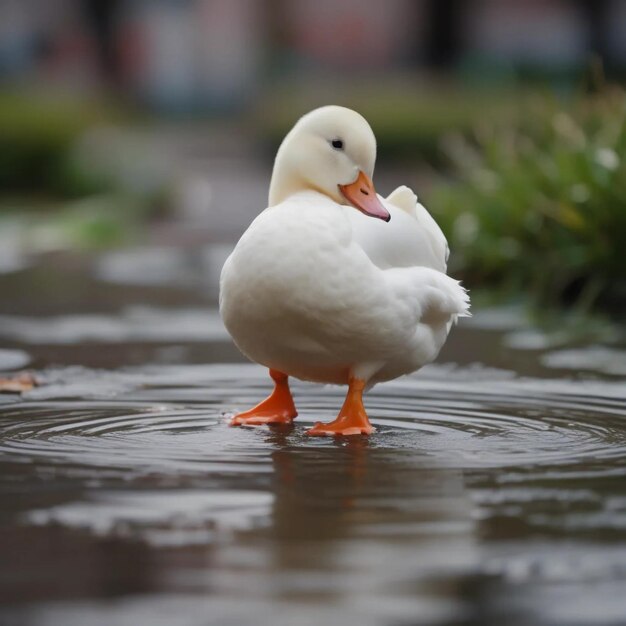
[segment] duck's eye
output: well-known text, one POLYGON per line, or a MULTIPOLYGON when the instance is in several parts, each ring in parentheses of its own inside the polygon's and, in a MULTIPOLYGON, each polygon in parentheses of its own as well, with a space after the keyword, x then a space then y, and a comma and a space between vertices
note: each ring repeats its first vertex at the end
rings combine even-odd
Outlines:
POLYGON ((344 146, 344 142, 340 139, 336 139, 331 141, 331 144, 333 148, 338 150, 342 150, 344 146))

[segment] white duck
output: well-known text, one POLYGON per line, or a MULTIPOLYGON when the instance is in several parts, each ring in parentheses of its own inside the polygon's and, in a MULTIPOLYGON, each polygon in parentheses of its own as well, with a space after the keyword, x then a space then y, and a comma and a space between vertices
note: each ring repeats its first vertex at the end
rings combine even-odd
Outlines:
POLYGON ((224 323, 239 349, 250 359, 268 367, 275 386, 271 395, 251 410, 234 416, 230 425, 290 423, 297 414, 288 383, 288 376, 310 381, 349 385, 346 399, 337 419, 327 424, 316 423, 308 435, 349 435, 374 432, 362 403, 362 392, 377 382, 389 380, 414 371, 436 358, 456 317, 468 315, 469 299, 463 287, 445 274, 448 250, 444 234, 410 189, 400 186, 386 200, 377 195, 371 181, 376 157, 376 140, 368 123, 360 114, 337 105, 318 108, 301 118, 283 141, 276 156, 269 194, 269 206, 250 225, 221 270, 220 309, 224 323))

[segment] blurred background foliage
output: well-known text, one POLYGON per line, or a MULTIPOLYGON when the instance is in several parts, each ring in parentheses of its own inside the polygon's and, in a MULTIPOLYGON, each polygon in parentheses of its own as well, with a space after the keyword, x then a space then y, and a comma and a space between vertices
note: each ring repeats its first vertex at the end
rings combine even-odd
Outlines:
POLYGON ((285 135, 294 124, 294 111, 302 111, 331 102, 357 110, 367 119, 376 134, 379 157, 386 162, 409 163, 420 168, 424 163, 445 169, 449 162, 442 146, 442 139, 453 132, 468 134, 482 118, 487 110, 492 118, 500 118, 516 106, 521 90, 469 86, 461 82, 414 81, 410 83, 393 78, 371 83, 356 83, 330 93, 321 85, 291 83, 277 86, 255 109, 253 121, 261 140, 265 142, 270 151, 275 151, 285 135))
POLYGON ((0 186, 4 191, 45 192, 58 196, 78 196, 97 191, 104 185, 104 181, 98 181, 85 173, 72 157, 73 147, 80 137, 89 127, 98 123, 103 117, 97 106, 80 102, 73 98, 60 98, 44 97, 39 93, 30 94, 17 91, 5 92, 0 95, 0 186))
POLYGON ((453 176, 431 191, 429 206, 447 234, 454 253, 450 270, 470 284, 496 285, 507 294, 527 293, 540 305, 574 304, 582 310, 601 304, 617 307, 626 299, 625 265, 622 247, 626 239, 626 98, 622 89, 605 87, 600 93, 582 94, 565 101, 546 95, 529 97, 515 114, 504 120, 478 120, 469 133, 450 136, 444 142, 453 167, 453 176))
POLYGON ((224 0, 55 0, 42 5, 32 0, 5 0, 0 7, 0 248, 40 254, 55 250, 137 245, 158 234, 160 242, 180 241, 180 224, 186 224, 185 240, 232 242, 263 206, 274 150, 298 117, 314 107, 332 102, 357 109, 370 121, 379 142, 378 174, 386 181, 411 184, 444 229, 452 248, 450 271, 473 289, 485 289, 504 299, 527 299, 539 308, 604 309, 619 313, 626 300, 626 269, 621 254, 626 235, 625 95, 620 85, 626 72, 626 2, 600 2, 452 0, 362 0, 245 0, 235 3, 224 0), (597 79, 601 67, 609 78, 597 79))

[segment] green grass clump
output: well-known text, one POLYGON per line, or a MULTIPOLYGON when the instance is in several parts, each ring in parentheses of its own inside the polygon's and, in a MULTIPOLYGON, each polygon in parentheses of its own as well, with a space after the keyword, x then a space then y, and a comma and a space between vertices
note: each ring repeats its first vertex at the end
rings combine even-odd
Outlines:
POLYGON ((43 192, 62 197, 75 197, 102 190, 107 187, 107 183, 97 179, 79 166, 71 154, 76 141, 88 128, 101 119, 103 112, 100 107, 74 99, 46 96, 37 93, 5 92, 0 94, 0 192, 43 192))
POLYGON ((434 188, 428 205, 448 236, 453 253, 450 271, 471 286, 497 286, 509 295, 528 294, 540 306, 574 303, 583 310, 602 303, 620 303, 626 298, 626 95, 619 89, 606 89, 600 95, 580 96, 564 104, 544 95, 520 104, 519 110, 506 121, 481 121, 471 135, 447 138, 446 145, 458 177, 434 188))

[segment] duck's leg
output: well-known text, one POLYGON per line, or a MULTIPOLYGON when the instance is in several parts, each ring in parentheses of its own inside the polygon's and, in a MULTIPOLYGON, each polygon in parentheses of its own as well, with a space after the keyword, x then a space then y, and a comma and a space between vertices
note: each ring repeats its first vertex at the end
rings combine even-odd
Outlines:
POLYGON ((276 370, 270 369, 269 373, 275 384, 274 389, 270 396, 251 409, 242 413, 235 415, 230 422, 230 426, 245 425, 281 424, 288 424, 298 415, 295 406, 289 387, 287 375, 276 370))
POLYGON ((345 435, 371 434, 375 430, 370 423, 364 408, 362 398, 363 391, 365 387, 365 381, 357 378, 351 378, 349 384, 349 388, 343 405, 337 418, 328 424, 324 424, 320 422, 316 423, 314 427, 307 431, 308 435, 326 436, 345 435))

